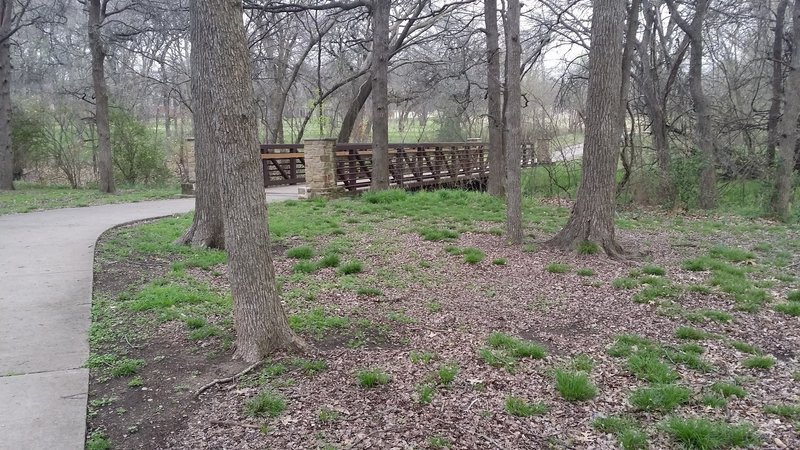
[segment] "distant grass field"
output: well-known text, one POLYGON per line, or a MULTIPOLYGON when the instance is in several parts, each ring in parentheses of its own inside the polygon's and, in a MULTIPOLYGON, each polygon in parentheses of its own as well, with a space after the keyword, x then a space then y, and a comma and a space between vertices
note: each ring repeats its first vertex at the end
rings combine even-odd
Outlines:
POLYGON ((0 191, 0 215, 50 209, 74 207, 82 207, 105 204, 133 202, 148 200, 175 198, 179 196, 180 190, 177 185, 153 186, 122 186, 117 188, 117 193, 112 195, 100 193, 96 188, 90 188, 72 189, 66 186, 41 185, 33 183, 17 182, 15 191, 0 191))

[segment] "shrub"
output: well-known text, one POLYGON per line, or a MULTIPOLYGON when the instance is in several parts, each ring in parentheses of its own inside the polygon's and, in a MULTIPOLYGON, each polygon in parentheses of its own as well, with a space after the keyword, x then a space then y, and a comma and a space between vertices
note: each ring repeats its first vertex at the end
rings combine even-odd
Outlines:
POLYGON ((113 150, 113 163, 119 177, 127 184, 162 182, 169 178, 170 174, 167 168, 166 157, 164 150, 166 146, 162 139, 142 122, 127 112, 119 108, 113 108, 109 116, 111 132, 111 142, 113 150))

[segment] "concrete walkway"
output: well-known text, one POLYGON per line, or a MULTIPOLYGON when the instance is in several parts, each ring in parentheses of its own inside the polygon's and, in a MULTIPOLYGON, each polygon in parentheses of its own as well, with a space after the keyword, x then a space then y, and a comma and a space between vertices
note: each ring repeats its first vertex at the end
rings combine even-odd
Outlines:
MULTIPOLYGON (((110 227, 126 222, 190 211, 194 206, 194 199, 179 199, 52 210, 40 212, 0 216, 0 450, 36 450, 40 449, 77 450, 84 447, 89 370, 83 368, 89 353, 87 333, 90 322, 94 251, 97 237, 110 227)), ((268 201, 297 198, 297 186, 267 189, 268 201)))

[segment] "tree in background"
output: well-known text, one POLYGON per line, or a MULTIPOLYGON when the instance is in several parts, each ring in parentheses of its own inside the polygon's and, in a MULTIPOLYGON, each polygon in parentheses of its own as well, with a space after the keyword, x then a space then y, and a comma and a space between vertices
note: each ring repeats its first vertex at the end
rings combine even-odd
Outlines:
POLYGON ((487 109, 489 153, 488 158, 488 164, 490 168, 489 177, 487 181, 487 190, 489 194, 500 197, 505 196, 505 155, 503 143, 502 100, 502 90, 500 78, 500 57, 499 36, 497 20, 497 0, 484 0, 487 70, 487 109))
POLYGON ((254 362, 279 349, 295 350, 305 346, 290 328, 277 292, 275 276, 269 246, 267 211, 261 177, 254 95, 249 57, 243 23, 242 3, 223 0, 194 0, 190 3, 193 53, 198 52, 197 58, 192 60, 203 63, 198 69, 205 84, 201 88, 201 96, 211 101, 199 101, 196 107, 205 109, 201 115, 210 144, 219 159, 221 194, 226 246, 229 256, 230 281, 234 306, 234 323, 237 335, 235 357, 254 362))
POLYGON ((507 238, 513 244, 521 244, 523 236, 521 202, 521 170, 520 166, 521 156, 521 72, 520 17, 521 13, 519 0, 509 0, 506 21, 506 90, 504 124, 504 139, 507 171, 506 182, 507 217, 506 226, 507 238))
POLYGON ((586 133, 583 150, 583 170, 575 204, 567 224, 549 243, 565 249, 574 249, 581 243, 590 242, 601 247, 611 257, 622 257, 623 251, 615 239, 614 217, 615 207, 615 177, 619 155, 619 146, 621 134, 620 107, 619 97, 622 87, 623 38, 625 17, 625 0, 595 0, 591 24, 591 44, 589 54, 589 75, 587 99, 585 114, 586 133))
POLYGON ((373 28, 372 73, 372 135, 373 145, 371 189, 376 190, 388 189, 389 185, 388 123, 388 65, 389 53, 388 49, 390 10, 390 0, 373 0, 371 7, 373 28))
POLYGON ((91 56, 91 70, 93 83, 95 110, 94 118, 97 135, 97 163, 99 175, 99 188, 102 193, 114 193, 116 189, 114 184, 110 127, 108 89, 105 72, 105 61, 107 54, 107 48, 103 38, 101 28, 109 14, 107 10, 109 0, 88 0, 88 33, 91 56))
POLYGON ((774 194, 772 200, 772 208, 775 216, 783 220, 788 220, 791 212, 791 201, 793 192, 792 181, 795 166, 796 150, 800 136, 800 88, 800 0, 795 0, 792 15, 793 19, 792 36, 792 51, 791 60, 786 81, 785 96, 785 110, 779 125, 779 151, 776 165, 774 194))

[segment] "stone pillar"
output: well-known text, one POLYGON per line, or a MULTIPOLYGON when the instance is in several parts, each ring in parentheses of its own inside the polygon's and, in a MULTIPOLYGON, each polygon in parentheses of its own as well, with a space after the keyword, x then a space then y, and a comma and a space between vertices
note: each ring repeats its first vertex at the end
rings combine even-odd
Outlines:
POLYGON ((302 199, 327 198, 333 198, 343 194, 343 189, 338 187, 336 181, 336 166, 334 149, 336 141, 335 139, 320 139, 318 140, 304 140, 304 152, 306 185, 298 188, 298 197, 302 199))

